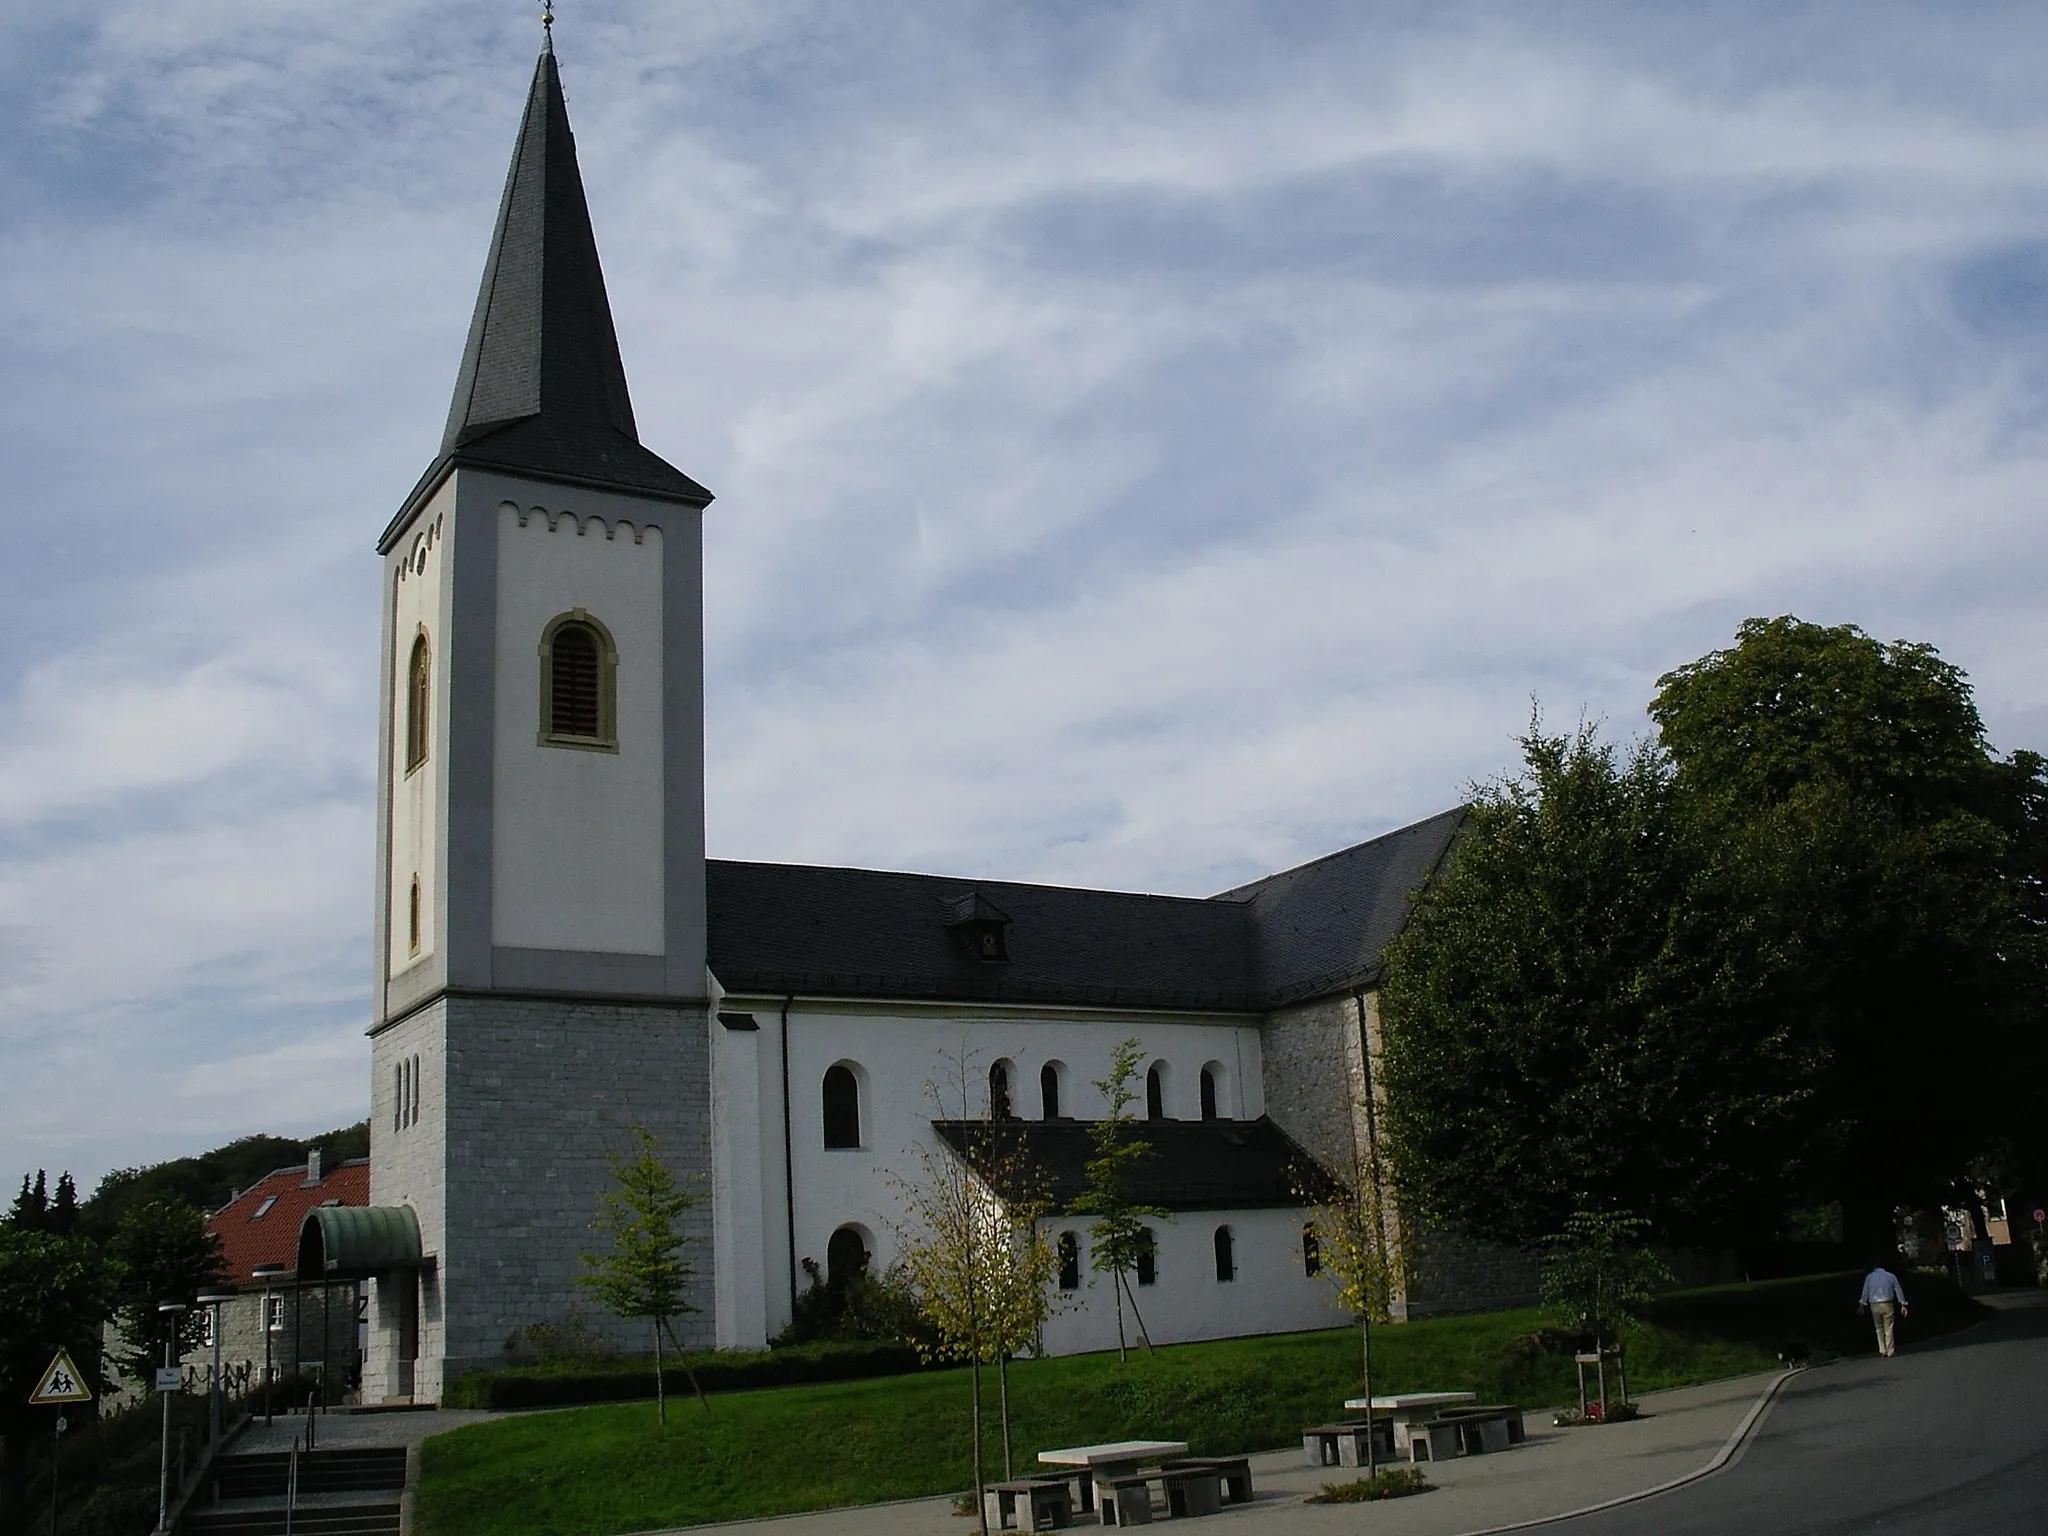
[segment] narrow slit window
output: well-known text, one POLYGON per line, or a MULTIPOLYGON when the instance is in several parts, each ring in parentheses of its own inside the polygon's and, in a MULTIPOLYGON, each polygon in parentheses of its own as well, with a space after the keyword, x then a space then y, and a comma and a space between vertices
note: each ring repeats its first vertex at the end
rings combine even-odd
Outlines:
POLYGON ((1210 1068, 1204 1067, 1200 1074, 1199 1090, 1201 1119, 1208 1121, 1219 1118, 1217 1086, 1215 1076, 1210 1068))
POLYGON ((1077 1291, 1080 1286, 1080 1265, 1078 1239, 1073 1231, 1060 1233, 1056 1246, 1058 1266, 1058 1287, 1063 1291, 1077 1291))
POLYGON ((416 955, 420 951, 422 935, 422 910, 420 879, 415 875, 411 883, 409 895, 409 953, 416 955))
POLYGON ((1153 1120, 1165 1119, 1164 1090, 1160 1069, 1155 1066, 1148 1070, 1146 1083, 1147 1118, 1153 1120))
POLYGON ((861 1135, 858 1082, 852 1070, 842 1064, 836 1064, 827 1069, 823 1079, 823 1145, 829 1149, 852 1149, 862 1146, 861 1135))
POLYGON ((1061 1114, 1060 1076, 1057 1064, 1048 1063, 1041 1068, 1040 1078, 1042 1107, 1042 1118, 1049 1121, 1059 1119, 1061 1114))
POLYGON ((1135 1265, 1137 1285, 1145 1287, 1156 1285, 1157 1277, 1156 1239, 1152 1228, 1147 1227, 1142 1230, 1135 1265))
POLYGON ((1304 1271, 1306 1275, 1312 1277, 1319 1274, 1322 1266, 1320 1238, 1312 1224, 1302 1228, 1302 1251, 1304 1271))
POLYGON ((1231 1227, 1219 1225, 1214 1234, 1215 1277, 1220 1284, 1234 1281, 1236 1277, 1236 1268, 1234 1252, 1234 1237, 1231 1227))
POLYGON ((1009 1070, 1007 1062, 999 1061, 991 1066, 989 1073, 989 1089, 990 1119, 1005 1120, 1012 1118, 1009 1070))
POLYGON ((408 664, 406 702, 406 742, 405 765, 408 773, 425 762, 428 752, 431 694, 431 664, 427 637, 422 633, 416 636, 408 664))

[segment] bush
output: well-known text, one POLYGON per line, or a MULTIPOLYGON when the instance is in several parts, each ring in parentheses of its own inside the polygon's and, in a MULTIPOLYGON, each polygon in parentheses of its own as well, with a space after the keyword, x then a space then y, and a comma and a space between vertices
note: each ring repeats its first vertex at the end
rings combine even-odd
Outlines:
MULTIPOLYGON (((468 1373, 448 1383, 442 1395, 443 1407, 503 1410, 647 1399, 656 1395, 652 1355, 643 1356, 561 1358, 468 1373)), ((825 1342, 758 1351, 707 1351, 663 1362, 675 1381, 683 1381, 682 1368, 687 1366, 706 1393, 897 1375, 923 1368, 914 1348, 905 1342, 825 1342)))
POLYGON ((934 1338, 906 1284, 895 1271, 880 1277, 864 1266, 849 1273, 825 1278, 815 1260, 805 1257, 801 1262, 809 1281, 804 1291, 796 1298, 791 1322, 771 1343, 779 1347, 822 1341, 850 1341, 931 1342, 934 1338))
POLYGON ((1419 1494, 1434 1489, 1420 1468, 1390 1468, 1372 1476, 1340 1484, 1324 1484, 1320 1493, 1308 1497, 1308 1503, 1326 1504, 1368 1502, 1419 1494))

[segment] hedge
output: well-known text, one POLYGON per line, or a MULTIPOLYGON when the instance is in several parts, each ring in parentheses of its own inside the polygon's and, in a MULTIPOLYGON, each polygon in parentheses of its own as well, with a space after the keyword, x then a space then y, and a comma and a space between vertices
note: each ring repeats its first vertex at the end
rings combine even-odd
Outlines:
MULTIPOLYGON (((664 1358, 664 1380, 670 1396, 686 1395, 691 1391, 686 1364, 706 1393, 904 1374, 923 1368, 915 1349, 901 1342, 817 1342, 769 1350, 721 1350, 664 1358)), ((653 1398, 656 1388, 652 1355, 558 1360, 475 1371, 457 1376, 444 1387, 441 1404, 448 1408, 504 1410, 653 1398)))

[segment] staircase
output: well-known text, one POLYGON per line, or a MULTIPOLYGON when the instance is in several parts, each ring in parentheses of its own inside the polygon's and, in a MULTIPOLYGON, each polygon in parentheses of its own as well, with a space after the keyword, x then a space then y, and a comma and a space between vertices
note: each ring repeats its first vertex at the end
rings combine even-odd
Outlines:
POLYGON ((402 1447, 364 1447, 299 1453, 297 1492, 288 1515, 292 1457, 284 1452, 229 1454, 216 1462, 211 1477, 212 1503, 189 1509, 180 1526, 187 1536, 284 1536, 288 1520, 292 1536, 396 1536, 400 1528, 399 1494, 405 1486, 407 1454, 402 1447))

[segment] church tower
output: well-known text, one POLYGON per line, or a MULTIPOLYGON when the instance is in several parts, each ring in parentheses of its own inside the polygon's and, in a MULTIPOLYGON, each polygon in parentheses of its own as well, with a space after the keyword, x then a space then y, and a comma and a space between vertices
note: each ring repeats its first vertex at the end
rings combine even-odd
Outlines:
MULTIPOLYGON (((373 1275, 364 1402, 407 1396, 436 1401, 448 1376, 496 1360, 511 1334, 559 1318, 577 1297, 571 1280, 614 1154, 644 1125, 681 1173, 710 1167, 702 769, 701 516, 711 494, 639 442, 552 48, 536 65, 439 454, 385 530, 372 1052, 372 1206, 412 1213, 418 1256, 373 1275)), ((698 1246, 701 1320, 711 1317, 710 1211, 698 1246)))

